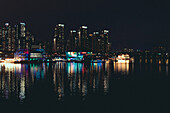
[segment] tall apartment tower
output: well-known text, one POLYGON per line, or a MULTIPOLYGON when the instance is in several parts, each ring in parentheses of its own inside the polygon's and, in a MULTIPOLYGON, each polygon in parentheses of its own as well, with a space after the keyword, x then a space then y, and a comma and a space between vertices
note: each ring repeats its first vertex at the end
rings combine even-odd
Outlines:
POLYGON ((71 51, 75 51, 78 50, 78 44, 79 40, 78 39, 78 35, 76 30, 70 30, 69 38, 67 42, 67 50, 71 51))
POLYGON ((107 30, 103 30, 100 36, 101 36, 101 43, 100 41, 101 46, 100 51, 102 55, 103 55, 107 54, 108 50, 107 51, 108 47, 108 45, 109 41, 108 43, 109 31, 107 30))
POLYGON ((16 25, 15 25, 16 39, 17 40, 16 43, 17 47, 15 48, 20 49, 25 49, 26 47, 26 24, 24 23, 20 23, 16 25))
POLYGON ((2 29, 0 29, 0 50, 2 51, 3 50, 3 46, 2 37, 2 29))
POLYGON ((54 52, 56 52, 58 54, 64 54, 65 52, 65 44, 64 29, 64 24, 58 24, 57 26, 56 24, 55 30, 53 42, 54 44, 53 43, 54 48, 54 52))
POLYGON ((25 45, 26 43, 26 49, 31 49, 31 48, 34 43, 34 37, 28 30, 26 33, 26 40, 25 45))
POLYGON ((11 47, 12 52, 16 51, 17 46, 15 44, 17 40, 16 39, 16 32, 14 27, 12 27, 12 45, 11 43, 12 47, 12 49, 11 47))
POLYGON ((12 26, 8 23, 4 23, 6 24, 1 28, 3 29, 0 29, 0 50, 11 52, 15 52, 18 49, 31 49, 31 45, 34 41, 34 39, 33 35, 31 35, 28 31, 26 34, 26 28, 25 23, 20 23, 14 26, 15 27, 10 27, 12 26))
POLYGON ((83 51, 89 51, 89 44, 88 35, 88 31, 87 26, 81 26, 78 32, 78 36, 79 44, 78 45, 80 50, 83 51))
POLYGON ((93 32, 92 41, 92 48, 91 46, 92 50, 93 53, 98 53, 101 47, 99 46, 101 46, 100 41, 101 43, 100 34, 99 32, 93 32))
POLYGON ((12 29, 9 23, 5 23, 5 25, 2 29, 1 36, 1 40, 2 42, 1 41, 2 45, 2 50, 7 51, 12 51, 12 29))

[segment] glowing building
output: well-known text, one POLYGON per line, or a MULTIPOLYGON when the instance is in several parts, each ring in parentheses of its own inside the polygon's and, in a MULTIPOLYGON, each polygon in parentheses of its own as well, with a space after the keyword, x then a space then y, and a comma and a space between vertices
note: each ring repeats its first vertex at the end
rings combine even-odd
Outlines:
POLYGON ((20 49, 26 48, 26 24, 24 23, 20 23, 16 25, 15 26, 16 34, 16 38, 17 42, 16 40, 16 45, 17 47, 15 48, 20 49))
POLYGON ((14 57, 15 61, 19 61, 17 62, 24 61, 28 61, 29 59, 29 53, 28 49, 19 49, 14 53, 14 57))
POLYGON ((65 52, 65 44, 64 29, 64 24, 58 24, 57 26, 56 24, 55 31, 53 42, 54 44, 53 43, 54 48, 54 52, 58 54, 64 54, 65 52))
POLYGON ((18 49, 31 49, 31 46, 33 42, 34 44, 34 39, 33 35, 30 34, 30 32, 26 32, 26 27, 25 23, 20 23, 14 26, 15 27, 10 27, 12 26, 8 23, 4 23, 6 24, 1 28, 3 29, 0 29, 0 50, 7 52, 14 52, 18 49))
POLYGON ((88 35, 88 31, 87 26, 81 26, 78 32, 78 36, 79 44, 78 45, 80 50, 83 51, 89 51, 90 46, 89 45, 88 35))
POLYGON ((99 51, 101 47, 99 46, 101 46, 100 42, 101 44, 101 40, 100 33, 98 32, 93 32, 92 41, 92 52, 95 53, 99 53, 99 51))
POLYGON ((5 23, 5 25, 2 29, 2 30, 1 34, 2 32, 1 36, 2 50, 7 51, 12 51, 12 29, 9 23, 5 23))
POLYGON ((3 45, 2 38, 3 40, 2 35, 2 29, 0 29, 0 48, 1 52, 3 49, 3 45))
POLYGON ((101 34, 101 39, 99 43, 100 51, 99 49, 100 54, 104 55, 108 52, 107 48, 108 50, 108 45, 109 41, 108 43, 109 31, 107 30, 103 30, 101 34))
POLYGON ((30 50, 29 59, 31 61, 45 61, 46 55, 46 53, 44 49, 35 49, 31 51, 30 50))
POLYGON ((31 33, 27 31, 26 34, 26 40, 25 45, 26 43, 25 48, 27 49, 31 49, 31 48, 34 43, 34 37, 31 33))
POLYGON ((73 51, 69 51, 67 52, 66 53, 66 57, 68 61, 81 61, 85 60, 91 56, 92 54, 92 52, 79 52, 73 51))
POLYGON ((67 41, 67 51, 73 51, 78 50, 78 44, 79 40, 78 39, 78 35, 76 30, 70 30, 69 39, 67 41))
POLYGON ((45 61, 46 55, 46 53, 44 49, 34 49, 30 51, 27 49, 18 49, 14 54, 14 60, 19 62, 22 61, 45 61))

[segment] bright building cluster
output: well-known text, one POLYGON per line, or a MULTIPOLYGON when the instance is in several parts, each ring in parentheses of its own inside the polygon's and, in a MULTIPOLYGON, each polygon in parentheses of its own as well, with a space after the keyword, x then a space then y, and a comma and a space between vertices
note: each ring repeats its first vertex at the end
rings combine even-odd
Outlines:
POLYGON ((24 23, 20 23, 13 26, 10 25, 10 23, 5 23, 5 25, 0 28, 0 51, 6 55, 11 56, 9 55, 13 53, 18 49, 31 49, 32 45, 34 42, 34 37, 26 28, 26 24, 24 23))
POLYGON ((75 52, 75 51, 80 52, 93 52, 93 54, 100 55, 107 55, 110 53, 111 47, 111 43, 109 43, 109 30, 104 30, 100 32, 96 32, 90 33, 88 31, 88 27, 86 26, 82 26, 78 29, 77 30, 75 29, 70 30, 69 35, 66 42, 65 33, 65 31, 64 24, 57 24, 55 28, 55 32, 53 42, 53 51, 58 55, 65 54, 66 51, 75 52))

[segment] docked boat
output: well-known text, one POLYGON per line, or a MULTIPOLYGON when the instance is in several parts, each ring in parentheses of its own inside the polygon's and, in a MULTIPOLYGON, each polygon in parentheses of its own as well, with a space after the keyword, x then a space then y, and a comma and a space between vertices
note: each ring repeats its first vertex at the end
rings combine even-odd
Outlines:
POLYGON ((134 61, 134 59, 132 58, 130 58, 129 54, 120 54, 122 55, 118 55, 118 57, 116 59, 117 62, 122 63, 133 63, 134 61))
POLYGON ((4 61, 4 63, 14 63, 16 61, 12 58, 6 58, 4 61))
POLYGON ((58 57, 56 57, 51 60, 54 62, 63 62, 67 60, 64 58, 58 57))

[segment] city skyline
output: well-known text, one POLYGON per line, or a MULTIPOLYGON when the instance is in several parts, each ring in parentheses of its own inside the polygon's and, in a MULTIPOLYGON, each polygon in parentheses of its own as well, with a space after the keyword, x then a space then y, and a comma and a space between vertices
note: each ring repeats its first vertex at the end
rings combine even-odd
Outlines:
MULTIPOLYGON (((11 43, 11 50, 10 49, 8 50, 5 51, 16 51, 16 49, 22 48, 31 49, 32 45, 33 46, 39 45, 39 48, 43 48, 43 46, 47 46, 51 43, 52 44, 53 42, 53 47, 50 49, 54 52, 60 51, 61 50, 61 46, 58 50, 54 50, 54 39, 59 44, 64 45, 62 51, 62 53, 67 50, 73 50, 75 49, 70 49, 68 48, 69 43, 68 42, 70 39, 70 32, 76 33, 76 35, 81 31, 81 27, 85 28, 86 26, 87 31, 86 36, 87 34, 87 39, 92 38, 95 33, 100 35, 101 38, 101 33, 108 30, 109 35, 107 36, 109 37, 107 43, 110 44, 111 49, 109 50, 117 51, 121 51, 125 49, 125 48, 130 49, 132 49, 136 51, 141 50, 152 50, 156 47, 168 47, 167 44, 169 43, 168 40, 164 41, 165 42, 160 42, 155 45, 150 47, 151 48, 143 47, 145 48, 140 48, 140 46, 136 47, 128 46, 124 45, 120 45, 123 47, 119 48, 113 48, 111 41, 109 41, 113 38, 110 35, 110 31, 111 30, 102 28, 97 30, 93 30, 91 33, 89 30, 90 28, 86 25, 82 25, 76 28, 74 26, 74 29, 68 29, 65 25, 64 23, 60 23, 56 24, 54 28, 53 29, 53 37, 49 39, 41 39, 41 40, 35 37, 29 32, 33 30, 28 29, 28 24, 27 24, 23 21, 22 21, 18 23, 19 24, 9 22, 3 23, 5 24, 1 26, 0 29, 3 35, 3 30, 4 32, 5 27, 9 27, 11 34, 7 36, 13 40, 10 41, 16 42, 14 43, 16 44, 11 43), (17 33, 24 32, 20 34, 24 35, 24 39, 25 38, 23 41, 26 43, 23 43, 25 45, 19 45, 17 48, 17 42, 14 41, 16 40, 20 40, 20 38, 15 34, 17 33), (63 42, 61 42, 63 43, 59 42, 59 37, 56 36, 59 35, 60 32, 62 32, 63 38, 62 36, 63 42), (20 25, 23 26, 24 31, 18 31, 17 30, 20 25), (57 29, 57 25, 59 27, 63 27, 63 29, 61 31, 58 27, 57 29), (24 47, 19 47, 19 46, 23 46, 24 47), (41 45, 44 44, 46 45, 41 45), (15 39, 13 38, 17 38, 15 39), (15 49, 14 47, 15 45, 15 49), (58 30, 60 31, 57 31, 58 30)), ((82 47, 85 48, 83 47, 91 48, 92 46, 92 45, 90 46, 87 42, 87 44, 82 47)), ((3 50, 6 50, 2 49, 3 45, 3 41, 2 40, 1 49, 3 50)), ((77 40, 80 39, 80 38, 81 37, 77 36, 77 40)), ((5 36, 3 36, 2 35, 2 39, 4 37, 5 39, 5 36)), ((92 51, 94 52, 92 48, 90 51, 92 51)), ((80 49, 81 48, 80 46, 80 42, 79 45, 80 49)), ((88 50, 87 48, 86 52, 88 50)), ((22 40, 20 41, 22 42, 22 40)), ((91 41, 93 41, 92 39, 91 41)), ((6 46, 8 46, 7 44, 6 46)), ((57 45, 56 46, 57 48, 57 45)))
MULTIPOLYGON (((21 1, 14 2, 16 1, 7 0, 9 1, 3 1, 2 3, 0 19, 1 26, 4 22, 9 21, 12 23, 16 23, 22 21, 28 24, 28 28, 31 29, 37 40, 43 40, 53 38, 53 33, 54 33, 53 29, 57 23, 64 23, 68 32, 70 28, 71 29, 75 29, 82 25, 87 25, 89 28, 89 32, 93 32, 94 30, 98 30, 102 28, 109 29, 111 38, 112 48, 125 48, 121 46, 123 45, 126 47, 135 48, 150 48, 157 44, 166 42, 170 38, 170 34, 169 19, 170 21, 169 13, 170 9, 168 7, 170 3, 169 1, 154 1, 150 2, 146 1, 111 1, 107 0, 91 1, 88 0, 84 2, 76 0, 70 1, 59 1, 51 0, 47 1, 45 0, 40 2, 39 0, 33 2, 32 0, 23 2, 21 1), (3 11, 7 5, 9 6, 7 10, 3 11)), ((68 38, 69 33, 65 34, 68 38)))
POLYGON ((170 93, 168 90, 170 83, 170 0, 154 0, 150 1, 146 0, 1 0, 0 15, 0 100, 1 112, 8 113, 16 112, 43 113, 51 112, 66 113, 70 112, 93 113, 144 113, 149 112, 170 113, 170 93))

